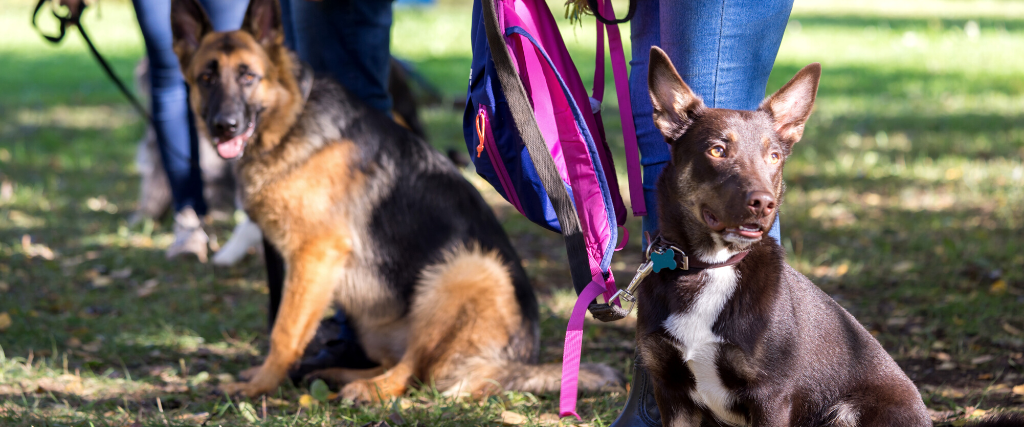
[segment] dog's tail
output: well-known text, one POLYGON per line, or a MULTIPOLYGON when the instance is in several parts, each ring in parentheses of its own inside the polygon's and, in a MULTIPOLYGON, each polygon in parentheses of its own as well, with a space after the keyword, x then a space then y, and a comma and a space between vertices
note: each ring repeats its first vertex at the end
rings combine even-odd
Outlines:
MULTIPOLYGON (((514 363, 506 366, 505 373, 502 383, 505 389, 526 392, 537 393, 558 392, 560 384, 562 369, 561 364, 546 364, 538 365, 514 363)), ((599 391, 607 387, 621 387, 624 382, 624 377, 618 372, 605 364, 597 364, 585 363, 580 365, 579 380, 579 390, 588 391, 599 391)))
POLYGON ((1019 427, 1024 426, 1024 412, 1004 412, 989 416, 979 421, 967 424, 968 427, 1019 427))

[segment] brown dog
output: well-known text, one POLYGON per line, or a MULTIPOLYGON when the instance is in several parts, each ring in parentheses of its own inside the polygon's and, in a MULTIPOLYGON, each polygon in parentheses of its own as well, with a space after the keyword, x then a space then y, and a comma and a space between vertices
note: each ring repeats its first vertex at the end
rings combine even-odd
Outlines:
MULTIPOLYGON (((489 207, 449 160, 407 130, 353 98, 333 80, 314 77, 283 45, 278 0, 251 0, 241 31, 214 33, 196 0, 177 0, 172 3, 172 26, 183 73, 191 88, 191 101, 200 131, 208 135, 223 158, 240 157, 238 165, 245 209, 286 261, 286 276, 281 304, 270 338, 270 352, 263 364, 251 372, 251 381, 225 387, 226 391, 255 396, 275 389, 307 345, 328 306, 342 305, 368 356, 390 370, 334 370, 331 378, 346 384, 340 395, 362 402, 400 395, 415 379, 433 384, 445 393, 483 395, 503 389, 541 391, 557 389, 560 367, 535 365, 538 349, 538 309, 535 296, 511 244, 489 207)), ((583 388, 592 389, 619 382, 619 376, 607 366, 589 365, 581 377, 583 388)))
POLYGON ((785 262, 785 255, 776 240, 761 238, 772 225, 783 194, 782 167, 794 144, 800 140, 816 96, 821 66, 809 64, 754 112, 707 108, 682 80, 666 55, 655 47, 650 54, 649 83, 655 122, 671 146, 672 158, 657 182, 661 235, 652 244, 652 253, 667 255, 679 265, 657 258, 666 268, 651 275, 640 285, 637 339, 640 359, 650 371, 663 426, 729 425, 734 426, 931 426, 931 421, 916 387, 881 346, 850 314, 785 262))

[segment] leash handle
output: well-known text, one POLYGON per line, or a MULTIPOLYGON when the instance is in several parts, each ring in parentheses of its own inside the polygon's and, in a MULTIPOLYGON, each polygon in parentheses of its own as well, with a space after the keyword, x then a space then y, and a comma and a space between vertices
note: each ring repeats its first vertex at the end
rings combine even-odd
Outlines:
POLYGON ((70 25, 78 25, 82 14, 87 6, 84 2, 79 2, 77 9, 69 6, 68 16, 61 16, 54 10, 50 11, 60 24, 58 28, 59 32, 58 36, 51 36, 43 33, 37 24, 37 18, 40 11, 49 0, 39 0, 36 5, 32 13, 31 20, 32 25, 45 39, 54 44, 58 44, 63 39, 66 34, 66 27, 70 25))
POLYGON ((612 19, 604 17, 597 2, 601 0, 588 0, 588 5, 592 13, 599 22, 608 25, 616 25, 630 21, 634 15, 636 10, 636 0, 630 0, 627 15, 621 19, 616 19, 613 12, 611 13, 612 19))
POLYGON ((150 123, 154 121, 148 112, 122 81, 114 72, 112 68, 95 47, 81 23, 82 14, 88 5, 83 1, 79 2, 77 8, 70 7, 67 16, 60 16, 56 11, 52 11, 53 16, 59 21, 59 33, 55 36, 44 34, 37 24, 37 18, 44 5, 51 0, 39 0, 33 10, 31 18, 31 24, 45 40, 58 45, 66 35, 66 27, 71 26, 77 27, 79 32, 93 56, 108 76, 141 116, 150 123))

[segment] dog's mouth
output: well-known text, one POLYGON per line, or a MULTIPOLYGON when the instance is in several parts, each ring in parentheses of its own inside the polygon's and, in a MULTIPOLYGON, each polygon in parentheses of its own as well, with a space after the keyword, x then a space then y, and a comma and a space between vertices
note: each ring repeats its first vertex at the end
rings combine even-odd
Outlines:
POLYGON ((705 208, 701 210, 703 218, 708 227, 714 231, 722 233, 727 237, 732 236, 738 237, 744 239, 749 239, 756 240, 761 238, 764 233, 764 227, 760 224, 756 222, 747 223, 736 226, 728 226, 719 219, 710 209, 705 208))
POLYGON ((763 232, 761 225, 756 223, 749 223, 735 227, 725 228, 725 234, 730 234, 739 236, 750 239, 761 239, 763 232))
POLYGON ((217 151, 220 156, 225 159, 232 159, 240 156, 244 150, 245 146, 249 139, 254 134, 255 128, 255 123, 250 121, 246 130, 241 134, 226 140, 222 140, 216 137, 213 140, 217 151))

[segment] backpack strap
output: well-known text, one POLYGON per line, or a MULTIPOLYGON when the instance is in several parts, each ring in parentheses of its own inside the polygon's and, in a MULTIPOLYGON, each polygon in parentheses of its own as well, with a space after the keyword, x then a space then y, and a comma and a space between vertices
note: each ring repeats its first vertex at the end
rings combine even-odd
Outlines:
POLYGON ((574 287, 578 295, 582 294, 591 281, 590 267, 584 238, 576 210, 557 170, 538 125, 524 87, 513 64, 510 54, 499 26, 494 0, 481 0, 486 36, 499 81, 505 94, 512 117, 532 160, 557 216, 565 243, 574 287))

